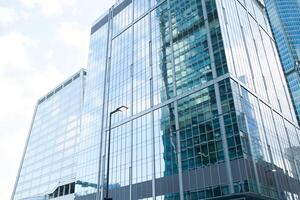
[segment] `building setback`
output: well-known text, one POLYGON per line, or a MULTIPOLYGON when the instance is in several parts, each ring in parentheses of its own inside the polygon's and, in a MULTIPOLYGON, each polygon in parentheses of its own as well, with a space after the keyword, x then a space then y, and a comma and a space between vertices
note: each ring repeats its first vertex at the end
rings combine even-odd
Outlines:
POLYGON ((295 111, 297 116, 298 124, 300 124, 300 78, 299 74, 300 62, 300 33, 299 29, 300 25, 300 4, 299 0, 265 0, 269 19, 274 37, 276 42, 280 57, 281 62, 289 88, 295 111))
POLYGON ((86 72, 84 69, 75 74, 50 92, 45 96, 39 99, 36 106, 31 126, 24 151, 17 178, 11 200, 43 200, 53 198, 58 198, 67 200, 74 199, 76 176, 76 149, 79 143, 78 138, 80 133, 81 113, 83 102, 83 90, 86 72))
POLYGON ((103 199, 107 174, 106 169, 109 113, 118 107, 126 106, 130 109, 125 112, 115 113, 112 118, 110 161, 109 195, 117 200, 140 199, 176 200, 181 199, 209 199, 213 198, 226 199, 297 199, 300 194, 299 173, 300 166, 299 157, 299 130, 280 61, 265 11, 265 6, 262 0, 133 0, 121 0, 99 18, 92 27, 85 101, 82 122, 81 143, 78 154, 78 178, 81 184, 76 184, 76 199, 103 199))

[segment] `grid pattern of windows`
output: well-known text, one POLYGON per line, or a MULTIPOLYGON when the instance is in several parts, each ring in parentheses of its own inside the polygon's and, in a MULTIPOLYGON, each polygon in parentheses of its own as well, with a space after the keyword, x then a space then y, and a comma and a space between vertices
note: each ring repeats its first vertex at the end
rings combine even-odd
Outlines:
POLYGON ((48 95, 46 100, 38 104, 35 112, 23 162, 22 163, 19 176, 16 185, 14 200, 29 198, 35 198, 42 197, 50 193, 54 192, 58 185, 67 182, 74 181, 76 177, 76 170, 75 166, 76 160, 76 149, 78 145, 78 139, 80 132, 80 120, 83 95, 83 70, 80 78, 79 78, 66 82, 65 86, 54 94, 50 96, 48 95))
MULTIPOLYGON (((54 198, 75 193, 76 198, 101 198, 106 189, 113 198, 119 200, 136 199, 193 200, 227 196, 237 194, 246 199, 249 191, 260 199, 276 198, 297 199, 300 192, 291 188, 290 182, 299 184, 300 160, 299 155, 300 141, 300 131, 293 123, 296 118, 292 115, 286 84, 262 2, 255 0, 120 0, 92 28, 88 67, 89 71, 85 90, 84 109, 80 120, 82 85, 78 78, 72 82, 66 82, 64 88, 57 88, 57 92, 50 93, 39 102, 16 190, 15 200, 30 197, 38 198, 47 195, 54 198), (111 139, 109 188, 105 188, 108 138, 111 131, 111 139), (130 108, 125 112, 109 113, 122 105, 130 108), (279 175, 288 181, 278 180, 279 175), (108 131, 111 116, 111 130, 108 131)), ((290 76, 290 82, 295 81, 295 77, 290 76)))
POLYGON ((132 144, 131 129, 131 123, 127 123, 113 129, 112 130, 111 135, 112 133, 111 146, 111 163, 110 170, 111 172, 110 187, 114 188, 117 187, 121 187, 127 185, 129 185, 129 176, 131 160, 131 148, 132 144))
POLYGON ((83 107, 81 132, 79 139, 80 142, 77 151, 78 158, 76 168, 77 174, 76 191, 76 195, 86 195, 97 191, 98 184, 99 162, 99 158, 102 136, 101 138, 102 125, 103 123, 100 118, 105 110, 103 105, 106 87, 105 82, 106 69, 107 45, 108 26, 107 24, 103 26, 93 34, 90 40, 90 44, 88 69, 92 73, 87 78, 85 88, 84 107, 83 107))
POLYGON ((149 16, 146 16, 137 22, 134 26, 134 32, 133 57, 133 73, 132 71, 133 81, 132 91, 133 99, 133 105, 132 103, 133 115, 147 109, 150 108, 150 86, 151 70, 149 60, 150 59, 149 52, 149 39, 150 41, 149 30, 150 26, 149 21, 149 16))
POLYGON ((175 126, 174 106, 175 105, 171 104, 154 111, 154 138, 155 164, 155 178, 160 178, 166 176, 170 176, 176 174, 178 174, 178 170, 176 145, 175 126))
POLYGON ((182 165, 184 170, 189 169, 193 169, 207 165, 212 165, 218 162, 224 162, 224 155, 221 137, 217 108, 215 96, 214 88, 215 87, 211 86, 207 88, 182 99, 178 103, 178 109, 180 133, 181 142, 182 160, 182 165))
POLYGON ((120 33, 120 31, 124 30, 124 28, 125 28, 131 23, 133 19, 132 12, 132 3, 131 3, 125 7, 121 12, 114 16, 113 21, 113 34, 114 36, 120 33))
POLYGON ((151 128, 151 116, 152 115, 148 114, 133 120, 133 129, 132 138, 133 136, 132 145, 132 156, 133 154, 132 162, 132 183, 135 184, 140 182, 144 182, 152 179, 153 170, 152 167, 152 156, 153 150, 151 128))
POLYGON ((221 29, 219 21, 219 14, 217 8, 216 1, 214 0, 206 0, 205 2, 207 17, 206 21, 207 20, 209 25, 209 29, 211 44, 212 52, 214 59, 214 63, 217 77, 218 76, 220 76, 224 74, 228 73, 227 61, 226 60, 223 42, 223 37, 221 33, 221 29))
POLYGON ((170 42, 169 16, 167 11, 168 7, 167 2, 161 3, 161 5, 151 12, 151 48, 152 46, 151 52, 152 58, 150 58, 152 67, 153 93, 153 101, 154 105, 161 103, 173 97, 174 95, 172 82, 173 82, 172 64, 172 60, 170 42))
POLYGON ((299 100, 300 94, 300 79, 299 75, 300 57, 300 35, 299 31, 300 21, 300 4, 298 0, 267 0, 265 1, 269 19, 276 42, 277 47, 286 77, 290 92, 293 102, 297 117, 298 122, 300 125, 300 105, 299 100))
POLYGON ((226 132, 226 136, 228 147, 229 157, 230 159, 234 159, 241 158, 242 156, 242 149, 240 136, 239 132, 239 128, 237 122, 237 118, 234 106, 234 101, 230 82, 229 78, 225 80, 220 82, 219 85, 220 94, 222 111, 223 115, 225 132, 226 132))
POLYGON ((60 197, 67 195, 72 194, 75 192, 75 184, 74 182, 72 183, 60 186, 52 193, 50 195, 49 193, 47 198, 50 199, 60 197))
MULTIPOLYGON (((110 80, 112 80, 109 85, 109 96, 110 106, 109 110, 113 110, 121 105, 130 105, 132 98, 131 96, 132 92, 132 67, 132 51, 126 51, 126 49, 132 49, 132 29, 128 29, 123 33, 119 36, 113 40, 112 45, 111 66, 110 80)), ((125 113, 117 113, 118 118, 114 118, 113 123, 121 120, 129 116, 132 107, 128 106, 130 110, 125 113)))
POLYGON ((171 16, 172 26, 172 30, 175 72, 177 91, 178 95, 192 89, 212 79, 212 74, 207 38, 207 30, 205 26, 204 19, 202 12, 201 1, 172 1, 172 4, 181 4, 180 9, 172 10, 171 16), (182 15, 182 13, 187 13, 186 15, 182 15))
POLYGON ((129 108, 126 112, 118 112, 112 115, 109 188, 109 194, 115 199, 148 199, 152 197, 169 200, 204 199, 229 195, 236 193, 245 195, 250 192, 263 199, 276 198, 281 194, 288 196, 297 195, 282 182, 282 191, 278 191, 276 173, 295 181, 298 177, 299 162, 295 155, 300 144, 293 140, 298 139, 298 130, 292 123, 295 118, 290 113, 290 100, 287 96, 287 88, 263 7, 257 0, 184 0, 121 0, 92 29, 89 63, 90 76, 88 76, 82 130, 78 164, 79 174, 76 186, 76 195, 83 196, 99 191, 100 197, 105 192, 107 153, 110 112, 123 105, 129 108), (107 22, 100 26, 103 20, 107 22))
MULTIPOLYGON (((253 94, 243 87, 240 88, 236 82, 232 81, 233 93, 235 101, 235 105, 239 121, 239 126, 244 156, 249 159, 252 159, 257 165, 253 168, 259 173, 262 169, 265 173, 260 175, 260 181, 259 181, 261 193, 264 195, 277 198, 276 183, 271 184, 266 182, 269 176, 269 172, 276 169, 280 173, 285 173, 294 178, 298 179, 299 162, 297 157, 293 155, 295 147, 299 145, 299 136, 296 131, 295 126, 286 120, 279 114, 275 112, 267 105, 263 102, 259 101, 253 94), (293 144, 289 141, 293 139, 293 144)), ((254 177, 249 176, 250 181, 254 182, 256 190, 257 192, 257 182, 253 179, 254 177)), ((277 183, 280 185, 283 183, 277 183)))
POLYGON ((150 7, 149 6, 149 2, 151 1, 147 0, 133 0, 134 6, 134 18, 135 20, 142 16, 150 7))
POLYGON ((237 0, 229 0, 227 1, 217 1, 220 18, 223 22, 221 25, 222 34, 224 37, 225 52, 228 63, 229 72, 240 81, 256 93, 279 111, 283 113, 289 120, 294 121, 296 120, 293 110, 291 110, 292 104, 288 94, 288 90, 279 60, 274 41, 267 22, 267 19, 260 4, 255 1, 249 1, 249 2, 237 0))

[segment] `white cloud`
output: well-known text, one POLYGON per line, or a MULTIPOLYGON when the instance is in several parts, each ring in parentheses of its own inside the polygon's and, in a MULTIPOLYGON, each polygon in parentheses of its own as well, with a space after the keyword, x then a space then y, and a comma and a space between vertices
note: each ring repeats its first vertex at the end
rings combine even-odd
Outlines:
POLYGON ((29 8, 33 8, 37 2, 36 0, 20 0, 21 3, 24 7, 29 8))
POLYGON ((7 25, 15 23, 18 20, 18 16, 16 12, 13 8, 4 7, 0 7, 0 25, 7 25))
POLYGON ((81 11, 77 8, 73 8, 71 14, 72 12, 72 16, 80 16, 81 15, 81 11))
POLYGON ((45 57, 48 59, 52 58, 54 54, 54 53, 53 49, 48 49, 45 53, 45 57))
POLYGON ((16 32, 12 32, 8 34, 1 37, 0 38, 0 53, 1 57, 0 62, 0 67, 4 67, 8 68, 14 66, 26 67, 30 64, 30 60, 28 54, 28 49, 35 48, 37 48, 38 44, 38 42, 33 40, 30 38, 20 33, 16 32))
POLYGON ((36 6, 38 6, 42 11, 45 16, 59 15, 62 14, 65 8, 74 5, 75 0, 20 0, 22 4, 24 7, 32 9, 33 8, 36 6))
POLYGON ((66 45, 72 47, 77 48, 80 50, 85 50, 82 52, 87 52, 87 50, 89 43, 89 28, 79 24, 80 23, 72 22, 63 22, 65 23, 61 23, 58 29, 58 36, 61 41, 66 45))

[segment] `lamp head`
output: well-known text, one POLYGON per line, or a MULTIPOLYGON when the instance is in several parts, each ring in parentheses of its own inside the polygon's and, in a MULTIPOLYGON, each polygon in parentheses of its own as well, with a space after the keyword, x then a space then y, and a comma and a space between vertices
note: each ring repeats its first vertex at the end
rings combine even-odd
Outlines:
POLYGON ((129 107, 123 106, 120 107, 116 110, 123 112, 129 109, 127 108, 129 107))

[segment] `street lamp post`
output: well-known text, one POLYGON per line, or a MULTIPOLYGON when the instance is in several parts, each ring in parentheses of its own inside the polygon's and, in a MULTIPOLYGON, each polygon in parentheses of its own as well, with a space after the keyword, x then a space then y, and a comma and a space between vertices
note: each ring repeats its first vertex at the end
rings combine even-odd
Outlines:
POLYGON ((121 106, 114 110, 115 111, 110 112, 109 119, 109 124, 108 141, 108 145, 107 162, 107 170, 106 177, 107 175, 106 188, 106 194, 104 200, 113 200, 110 198, 108 198, 109 186, 109 174, 110 158, 110 151, 111 135, 111 121, 112 115, 118 112, 122 112, 128 110, 128 107, 124 106, 121 106))

